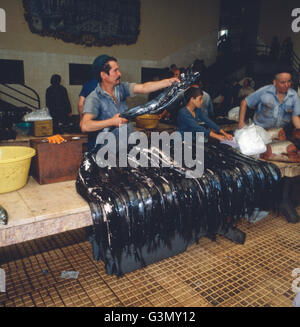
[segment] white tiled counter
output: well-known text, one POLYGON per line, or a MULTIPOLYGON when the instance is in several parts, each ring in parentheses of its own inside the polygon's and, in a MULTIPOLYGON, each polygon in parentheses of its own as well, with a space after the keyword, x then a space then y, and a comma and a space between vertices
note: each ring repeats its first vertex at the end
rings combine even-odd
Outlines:
POLYGON ((0 246, 6 246, 67 231, 92 225, 92 220, 89 207, 86 201, 76 192, 75 185, 75 180, 57 183, 41 185, 32 177, 30 176, 27 184, 22 188, 16 191, 7 193, 0 194, 0 205, 4 207, 8 214, 8 225, 0 225, 0 246))

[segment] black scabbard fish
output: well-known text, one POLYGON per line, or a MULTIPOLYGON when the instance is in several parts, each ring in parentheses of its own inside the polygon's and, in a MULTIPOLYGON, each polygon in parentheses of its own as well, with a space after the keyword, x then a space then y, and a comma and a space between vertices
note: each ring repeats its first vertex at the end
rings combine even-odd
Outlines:
POLYGON ((186 71, 179 76, 180 82, 175 82, 169 87, 156 97, 152 100, 142 105, 129 109, 121 114, 120 117, 128 119, 133 119, 138 116, 146 114, 156 114, 167 108, 178 101, 183 98, 185 92, 189 86, 193 84, 200 75, 200 72, 194 72, 190 66, 186 71))

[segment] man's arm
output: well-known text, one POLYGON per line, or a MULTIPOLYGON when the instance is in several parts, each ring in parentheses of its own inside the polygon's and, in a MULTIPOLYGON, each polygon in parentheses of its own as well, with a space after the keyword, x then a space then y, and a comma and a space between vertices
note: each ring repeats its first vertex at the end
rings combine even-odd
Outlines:
POLYGON ((79 96, 78 107, 78 112, 80 117, 80 121, 82 120, 83 114, 84 105, 85 97, 83 96, 79 96))
POLYGON ((292 116, 292 122, 295 128, 300 129, 300 117, 298 116, 292 116))
POLYGON ((104 129, 104 128, 113 126, 117 126, 117 127, 128 122, 128 120, 124 118, 120 118, 119 116, 120 114, 119 113, 113 116, 112 118, 104 120, 94 120, 95 116, 94 115, 89 113, 85 113, 80 124, 81 130, 83 132, 92 132, 104 129))
POLYGON ((238 128, 244 128, 242 127, 246 126, 245 119, 247 108, 247 103, 244 98, 244 100, 242 100, 240 106, 239 117, 238 128))
POLYGON ((300 99, 298 95, 296 95, 296 97, 293 110, 292 122, 295 127, 295 128, 299 129, 300 127, 300 99))
POLYGON ((163 79, 165 80, 147 82, 142 84, 135 84, 134 87, 134 93, 139 94, 145 94, 153 92, 170 86, 175 82, 179 82, 180 81, 179 79, 174 77, 175 78, 163 79))

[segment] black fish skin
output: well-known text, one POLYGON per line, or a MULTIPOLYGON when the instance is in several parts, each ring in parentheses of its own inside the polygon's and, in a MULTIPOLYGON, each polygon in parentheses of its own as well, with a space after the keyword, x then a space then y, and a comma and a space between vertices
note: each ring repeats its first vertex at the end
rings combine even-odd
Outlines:
POLYGON ((180 74, 179 78, 180 82, 175 82, 155 98, 143 105, 137 106, 126 111, 120 114, 120 118, 121 117, 132 120, 138 116, 145 114, 155 114, 160 112, 164 109, 168 107, 183 98, 184 92, 201 74, 193 71, 192 67, 188 67, 185 72, 180 74))
POLYGON ((0 205, 0 225, 6 225, 8 222, 8 215, 6 210, 0 205))
MULTIPOLYGON (((123 274, 184 250, 175 250, 176 244, 181 242, 186 246, 198 241, 200 237, 206 236, 215 241, 218 234, 227 237, 235 232, 234 227, 236 223, 247 215, 251 215, 255 208, 266 210, 274 210, 279 202, 281 177, 280 171, 275 165, 242 155, 234 149, 223 144, 218 144, 207 142, 204 148, 205 162, 204 173, 200 178, 185 178, 186 166, 179 169, 172 167, 162 167, 162 160, 159 161, 159 167, 153 168, 138 167, 114 168, 99 168, 96 163, 95 154, 85 154, 81 164, 76 182, 76 190, 90 205, 94 226, 93 248, 98 247, 99 253, 93 258, 103 260, 106 267, 107 273, 119 276, 123 274)), ((151 151, 143 154, 151 161, 151 151)), ((162 149, 152 149, 159 155, 162 149)), ((243 235, 239 234, 240 238, 244 242, 243 235)))

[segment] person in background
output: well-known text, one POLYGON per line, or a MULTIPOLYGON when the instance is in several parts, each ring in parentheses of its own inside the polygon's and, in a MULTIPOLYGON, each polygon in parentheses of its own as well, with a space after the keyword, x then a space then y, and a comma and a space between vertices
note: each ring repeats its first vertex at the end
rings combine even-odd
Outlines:
POLYGON ((133 130, 132 124, 128 124, 128 119, 120 117, 121 113, 128 109, 126 99, 128 97, 137 94, 145 94, 159 90, 170 86, 175 82, 179 82, 178 78, 170 78, 157 81, 148 82, 141 84, 135 83, 121 82, 121 74, 118 63, 116 58, 106 55, 101 55, 95 59, 95 68, 97 72, 98 80, 98 84, 94 91, 92 91, 86 99, 84 104, 83 117, 81 123, 81 130, 88 133, 88 151, 94 151, 97 137, 100 139, 107 132, 112 132, 116 136, 118 141, 119 130, 124 124, 128 131, 128 136, 133 130))
POLYGON ((82 120, 84 105, 85 100, 88 95, 95 89, 98 83, 97 72, 97 64, 96 59, 97 59, 96 57, 92 65, 92 71, 93 79, 90 80, 83 84, 81 91, 79 95, 78 106, 78 112, 80 117, 80 121, 82 120))
POLYGON ((71 106, 66 88, 60 84, 61 82, 61 76, 57 74, 53 74, 50 80, 51 85, 46 90, 46 105, 53 119, 53 128, 55 132, 59 130, 59 123, 64 124, 67 122, 68 118, 72 116, 72 111, 71 106))
POLYGON ((184 140, 184 132, 192 132, 193 138, 194 140, 196 136, 196 132, 203 132, 205 137, 209 136, 218 140, 232 140, 232 135, 228 134, 223 130, 216 124, 211 120, 200 110, 202 103, 203 91, 198 87, 191 86, 185 93, 185 97, 187 102, 186 106, 180 109, 178 115, 177 122, 178 120, 178 130, 182 135, 184 140), (209 127, 207 128, 198 124, 203 122, 209 127))
POLYGON ((242 87, 236 78, 233 80, 232 87, 232 94, 233 100, 232 105, 233 107, 238 106, 240 105, 239 92, 242 87))
POLYGON ((292 80, 291 73, 285 69, 280 69, 274 76, 273 84, 265 86, 246 97, 241 103, 238 128, 246 127, 245 118, 247 107, 256 108, 253 119, 254 123, 266 129, 276 127, 284 127, 292 122, 295 128, 300 128, 300 100, 296 91, 291 88, 292 80))
POLYGON ((179 78, 180 74, 180 69, 176 68, 177 69, 173 70, 173 76, 177 78, 179 78))
POLYGON ((170 70, 174 75, 174 71, 178 69, 178 68, 176 64, 171 64, 170 66, 170 70))
POLYGON ((291 62, 293 54, 293 43, 291 37, 288 37, 284 39, 281 46, 281 51, 280 60, 285 63, 287 64, 291 64, 291 62))
POLYGON ((202 100, 202 104, 200 108, 201 111, 209 118, 213 120, 215 119, 215 115, 212 101, 210 96, 207 92, 203 90, 203 84, 202 80, 198 80, 196 84, 196 87, 198 87, 202 90, 203 94, 202 100))
POLYGON ((249 95, 255 92, 255 90, 251 87, 250 82, 250 80, 246 78, 243 82, 243 86, 240 90, 238 94, 238 96, 239 102, 240 102, 249 95))
POLYGON ((280 50, 280 44, 279 40, 277 36, 274 36, 272 39, 272 41, 270 49, 270 54, 269 54, 271 59, 276 60, 280 59, 279 58, 280 50))
POLYGON ((225 80, 224 85, 221 89, 220 92, 220 101, 217 106, 216 109, 216 115, 219 116, 227 116, 228 112, 232 107, 233 101, 233 97, 232 88, 229 81, 227 80, 225 80))
POLYGON ((200 78, 205 81, 207 77, 207 68, 204 63, 204 61, 202 58, 201 60, 197 58, 196 58, 193 63, 193 70, 199 72, 200 74, 200 78))
POLYGON ((94 79, 87 81, 82 87, 81 91, 79 95, 78 106, 78 112, 80 117, 80 121, 82 120, 84 104, 86 98, 96 87, 98 83, 98 81, 97 79, 94 79))

